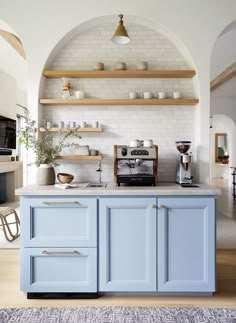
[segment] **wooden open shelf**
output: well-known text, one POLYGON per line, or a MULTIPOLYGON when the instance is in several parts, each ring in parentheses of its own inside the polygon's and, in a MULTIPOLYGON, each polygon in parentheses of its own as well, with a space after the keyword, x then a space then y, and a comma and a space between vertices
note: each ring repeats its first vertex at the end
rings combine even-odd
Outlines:
MULTIPOLYGON (((72 130, 72 131, 77 132, 101 132, 104 130, 101 127, 97 128, 90 127, 80 128, 54 128, 56 127, 47 129, 48 132, 68 132, 72 130)), ((39 128, 39 131, 42 132, 46 132, 46 129, 44 128, 39 128)))
POLYGON ((60 78, 64 77, 73 78, 192 78, 196 74, 195 70, 44 70, 43 75, 47 78, 60 78))
POLYGON ((75 106, 82 105, 196 105, 199 101, 199 99, 192 98, 172 99, 154 99, 156 98, 148 99, 99 99, 91 98, 85 99, 87 98, 83 99, 40 99, 40 104, 45 105, 63 105, 61 106, 70 105, 77 105, 75 106))
POLYGON ((63 155, 65 156, 61 155, 63 156, 57 156, 56 159, 59 160, 102 160, 102 155, 93 156, 83 155, 63 155))

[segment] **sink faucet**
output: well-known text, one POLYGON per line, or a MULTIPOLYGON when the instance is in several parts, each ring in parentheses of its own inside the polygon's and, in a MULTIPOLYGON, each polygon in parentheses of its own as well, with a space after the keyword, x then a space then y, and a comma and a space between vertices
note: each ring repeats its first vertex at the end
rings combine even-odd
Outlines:
POLYGON ((98 164, 98 169, 96 170, 98 175, 98 183, 101 184, 102 183, 101 178, 101 171, 102 173, 101 165, 101 161, 99 161, 98 164))

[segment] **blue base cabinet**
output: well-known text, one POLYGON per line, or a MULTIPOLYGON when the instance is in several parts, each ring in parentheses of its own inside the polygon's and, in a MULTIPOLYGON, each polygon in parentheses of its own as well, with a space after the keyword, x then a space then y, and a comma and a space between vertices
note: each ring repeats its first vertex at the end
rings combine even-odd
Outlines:
POLYGON ((99 291, 120 291, 124 292, 137 291, 156 291, 156 198, 125 198, 100 198, 99 203, 99 291))
POLYGON ((38 197, 22 197, 20 203, 21 211, 21 291, 28 293, 41 293, 45 292, 52 293, 97 293, 97 198, 90 198, 42 196, 38 197))
POLYGON ((215 198, 163 198, 158 198, 158 230, 157 234, 158 238, 158 291, 163 292, 211 292, 215 291, 215 252, 216 248, 215 239, 215 198))

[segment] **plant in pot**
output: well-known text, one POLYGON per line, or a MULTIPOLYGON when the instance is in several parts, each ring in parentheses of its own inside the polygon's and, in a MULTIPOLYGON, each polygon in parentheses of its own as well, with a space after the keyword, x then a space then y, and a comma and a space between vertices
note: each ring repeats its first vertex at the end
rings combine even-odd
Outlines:
POLYGON ((227 151, 227 146, 223 146, 222 149, 223 147, 224 153, 222 161, 223 164, 228 164, 229 160, 228 149, 227 151))
MULTIPOLYGON (((60 133, 59 138, 55 145, 54 142, 53 137, 48 134, 47 128, 44 135, 38 133, 38 129, 36 125, 36 121, 31 119, 31 115, 29 110, 27 108, 26 113, 26 118, 25 127, 21 130, 18 139, 19 144, 24 144, 27 150, 32 150, 35 155, 35 161, 28 165, 34 164, 39 167, 37 174, 37 184, 42 185, 53 185, 55 182, 55 174, 54 167, 60 164, 56 163, 57 157, 65 147, 75 147, 79 145, 73 142, 71 143, 66 140, 70 137, 81 138, 77 133, 71 130, 66 133, 60 133)), ((44 120, 45 125, 47 120, 44 120)))

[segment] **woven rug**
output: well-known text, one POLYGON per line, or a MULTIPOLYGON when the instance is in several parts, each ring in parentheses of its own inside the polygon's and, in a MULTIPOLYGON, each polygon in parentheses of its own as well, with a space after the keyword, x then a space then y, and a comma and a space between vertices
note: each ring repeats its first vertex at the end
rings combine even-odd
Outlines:
POLYGON ((11 323, 15 322, 20 323, 101 323, 149 323, 153 322, 162 323, 203 323, 207 322, 222 323, 236 323, 236 309, 220 308, 199 308, 147 307, 59 307, 54 308, 46 307, 39 308, 8 308, 0 309, 0 323, 11 323))

